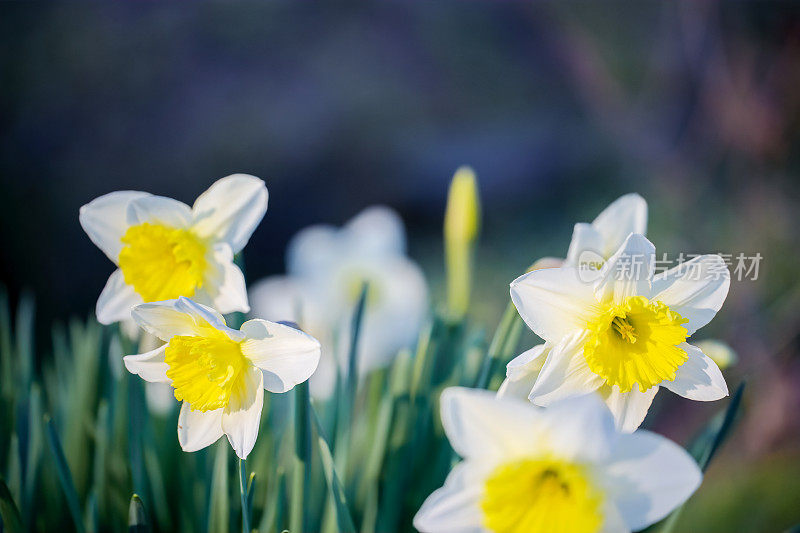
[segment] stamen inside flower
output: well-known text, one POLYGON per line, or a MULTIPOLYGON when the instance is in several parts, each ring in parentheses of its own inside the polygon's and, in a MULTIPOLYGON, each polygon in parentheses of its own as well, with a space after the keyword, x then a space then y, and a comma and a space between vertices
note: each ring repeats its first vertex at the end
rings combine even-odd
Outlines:
POLYGON ((181 296, 192 297, 197 289, 201 288, 209 266, 206 257, 208 250, 208 243, 189 230, 180 228, 173 228, 159 224, 143 223, 129 228, 121 239, 124 246, 119 255, 119 265, 125 280, 147 302, 175 299, 181 296))
POLYGON ((620 305, 610 305, 596 321, 589 325, 590 334, 584 347, 584 356, 589 367, 594 373, 605 379, 609 386, 617 385, 622 392, 629 392, 635 383, 642 392, 666 380, 674 380, 677 368, 687 360, 687 353, 677 346, 687 338, 687 329, 681 325, 689 321, 661 302, 649 300, 642 296, 630 296, 620 305))
POLYGON ((481 503, 486 528, 497 533, 590 533, 598 531, 602 524, 601 505, 603 501, 603 494, 593 481, 583 465, 547 458, 526 459, 504 464, 496 468, 486 481, 484 498, 481 503))
POLYGON ((208 411, 226 407, 234 395, 244 393, 244 381, 245 373, 250 364, 243 354, 240 343, 233 341, 223 332, 209 328, 207 336, 176 336, 171 338, 165 350, 165 361, 169 367, 166 374, 172 381, 176 399, 188 402, 192 410, 208 411))

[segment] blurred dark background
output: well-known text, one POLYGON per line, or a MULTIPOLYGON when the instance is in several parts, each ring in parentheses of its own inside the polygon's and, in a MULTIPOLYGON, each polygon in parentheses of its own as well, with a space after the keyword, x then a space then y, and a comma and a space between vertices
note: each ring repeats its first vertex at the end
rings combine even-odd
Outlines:
MULTIPOLYGON (((386 2, 368 7, 346 4, 333 7, 210 3, 199 5, 6 3, 0 6, 0 279, 15 299, 25 287, 35 293, 44 335, 51 320, 89 314, 113 266, 82 232, 77 216, 79 206, 114 189, 140 189, 190 202, 216 179, 239 171, 263 177, 270 190, 270 209, 245 252, 248 279, 283 272, 284 246, 296 231, 315 222, 341 223, 369 204, 383 203, 398 209, 408 225, 411 252, 428 274, 435 296, 441 293, 441 224, 447 184, 457 165, 471 164, 479 175, 484 211, 474 316, 492 330, 507 299, 507 283, 541 255, 564 256, 574 221, 589 221, 616 196, 636 190, 650 202, 650 236, 662 252, 763 254, 758 280, 734 282, 727 304, 702 336, 723 338, 739 352, 741 363, 727 374, 731 387, 748 378, 748 412, 734 443, 706 482, 720 490, 704 490, 687 512, 702 525, 705 511, 718 505, 713 524, 769 524, 783 527, 799 521, 800 341, 800 238, 800 5, 787 2, 647 2, 514 5, 471 2, 415 3, 386 2), (747 497, 768 498, 761 515, 736 503, 747 497)), ((684 442, 719 405, 690 405, 663 392, 657 401, 659 430, 684 442)))

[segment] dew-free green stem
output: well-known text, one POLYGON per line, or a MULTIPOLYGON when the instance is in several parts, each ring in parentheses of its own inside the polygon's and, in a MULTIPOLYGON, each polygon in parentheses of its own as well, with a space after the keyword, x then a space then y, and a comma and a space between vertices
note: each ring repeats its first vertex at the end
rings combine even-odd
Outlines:
POLYGON ((250 515, 247 482, 247 477, 245 463, 244 459, 239 459, 238 462, 239 484, 240 489, 242 516, 242 533, 250 533, 250 515))
POLYGON ((492 376, 496 367, 498 360, 515 347, 521 333, 522 321, 513 302, 509 302, 494 335, 486 356, 477 379, 474 385, 475 388, 484 389, 488 387, 492 376))

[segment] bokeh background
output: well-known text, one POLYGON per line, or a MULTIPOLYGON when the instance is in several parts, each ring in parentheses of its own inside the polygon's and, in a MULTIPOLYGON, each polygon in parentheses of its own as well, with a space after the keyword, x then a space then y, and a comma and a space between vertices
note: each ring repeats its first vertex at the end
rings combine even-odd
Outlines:
MULTIPOLYGON (((78 207, 103 193, 121 189, 140 189, 190 202, 217 178, 240 171, 264 178, 270 190, 270 210, 246 249, 246 269, 249 280, 284 271, 284 247, 295 232, 314 222, 342 223, 363 208, 379 202, 397 209, 408 226, 410 253, 424 268, 436 297, 442 294, 441 224, 448 182, 457 166, 469 163, 479 175, 484 214, 473 313, 475 324, 492 332, 506 303, 508 283, 539 256, 564 256, 575 221, 590 221, 609 202, 625 192, 639 191, 650 203, 650 235, 660 252, 762 254, 758 280, 735 281, 722 313, 696 336, 723 338, 739 353, 740 362, 725 373, 731 388, 746 379, 745 415, 682 518, 684 527, 700 531, 781 531, 800 522, 800 238, 800 5, 789 3, 646 2, 514 5, 476 2, 383 3, 376 5, 164 5, 3 3, 0 10, 0 279, 15 301, 23 289, 36 293, 40 343, 47 352, 50 322, 90 314, 112 266, 84 235, 77 221, 78 207)), ((662 392, 646 425, 684 443, 728 400, 705 406, 662 392)))

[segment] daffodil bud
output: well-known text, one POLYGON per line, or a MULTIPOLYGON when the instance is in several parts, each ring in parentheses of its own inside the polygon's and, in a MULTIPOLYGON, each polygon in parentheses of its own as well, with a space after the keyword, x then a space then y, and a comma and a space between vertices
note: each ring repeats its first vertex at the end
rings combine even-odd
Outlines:
POLYGON ((469 303, 472 271, 472 253, 480 228, 480 203, 475 172, 467 166, 457 169, 450 185, 444 223, 448 295, 448 312, 451 319, 460 320, 466 312, 469 303))

